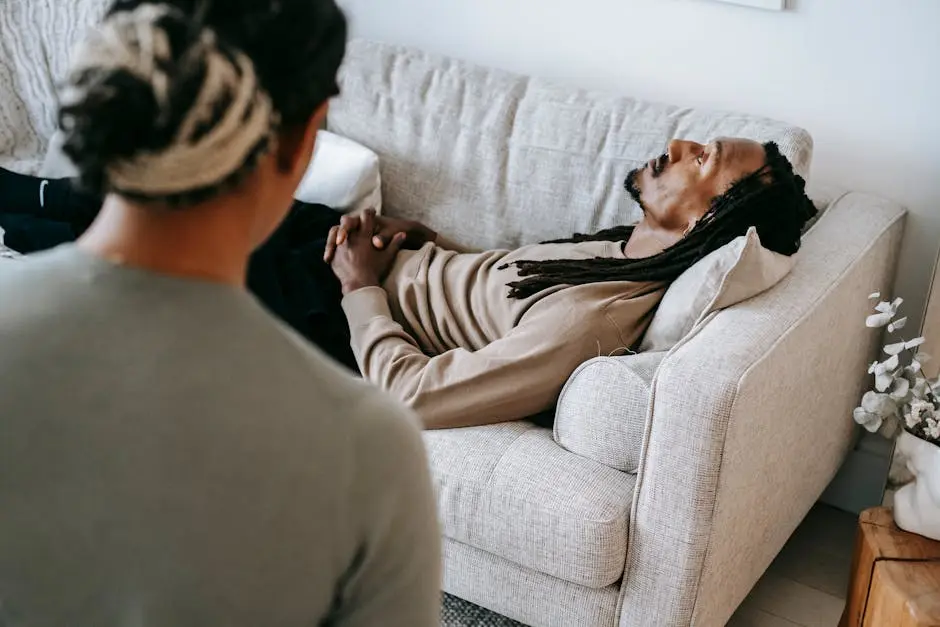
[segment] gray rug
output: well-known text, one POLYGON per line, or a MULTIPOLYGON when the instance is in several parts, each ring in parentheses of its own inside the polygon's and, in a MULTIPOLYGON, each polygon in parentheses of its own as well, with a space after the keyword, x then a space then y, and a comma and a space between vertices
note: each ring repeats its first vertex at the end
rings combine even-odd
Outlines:
POLYGON ((444 594, 441 626, 446 627, 526 627, 525 625, 448 594, 444 594))

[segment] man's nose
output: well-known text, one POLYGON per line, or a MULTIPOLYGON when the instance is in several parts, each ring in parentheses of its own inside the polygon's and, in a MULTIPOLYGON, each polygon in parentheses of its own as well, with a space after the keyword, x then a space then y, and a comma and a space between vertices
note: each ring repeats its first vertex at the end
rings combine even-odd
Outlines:
POLYGON ((670 163, 674 163, 691 153, 696 153, 701 152, 703 146, 693 141, 681 140, 673 140, 668 143, 667 152, 670 163))

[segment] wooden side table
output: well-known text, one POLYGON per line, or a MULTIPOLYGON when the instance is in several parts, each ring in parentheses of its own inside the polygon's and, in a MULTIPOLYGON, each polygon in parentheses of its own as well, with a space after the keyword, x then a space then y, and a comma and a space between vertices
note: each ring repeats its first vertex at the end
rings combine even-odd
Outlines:
POLYGON ((847 602, 839 627, 940 627, 940 543, 900 530, 894 523, 891 510, 887 508, 875 508, 863 512, 860 517, 847 602))

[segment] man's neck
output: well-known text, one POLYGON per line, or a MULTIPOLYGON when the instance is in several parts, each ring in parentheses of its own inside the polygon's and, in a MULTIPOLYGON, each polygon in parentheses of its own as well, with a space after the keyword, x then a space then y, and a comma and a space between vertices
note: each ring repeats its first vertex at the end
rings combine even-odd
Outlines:
POLYGON ((624 253, 627 258, 637 259, 655 256, 676 243, 682 238, 683 234, 657 226, 645 217, 634 228, 632 235, 624 248, 624 253))
POLYGON ((210 204, 184 209, 161 208, 142 206, 112 195, 108 197, 95 222, 78 241, 78 246, 91 253, 119 264, 133 266, 163 274, 204 280, 240 286, 244 285, 251 248, 251 239, 247 227, 232 214, 236 209, 210 204))

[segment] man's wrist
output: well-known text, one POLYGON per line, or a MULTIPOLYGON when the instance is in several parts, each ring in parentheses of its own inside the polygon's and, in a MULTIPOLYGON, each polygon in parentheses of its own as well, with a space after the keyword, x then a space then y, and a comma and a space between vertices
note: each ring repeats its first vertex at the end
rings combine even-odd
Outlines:
POLYGON ((345 296, 355 291, 369 287, 380 287, 378 280, 367 278, 358 278, 344 282, 341 285, 343 295, 345 296))

